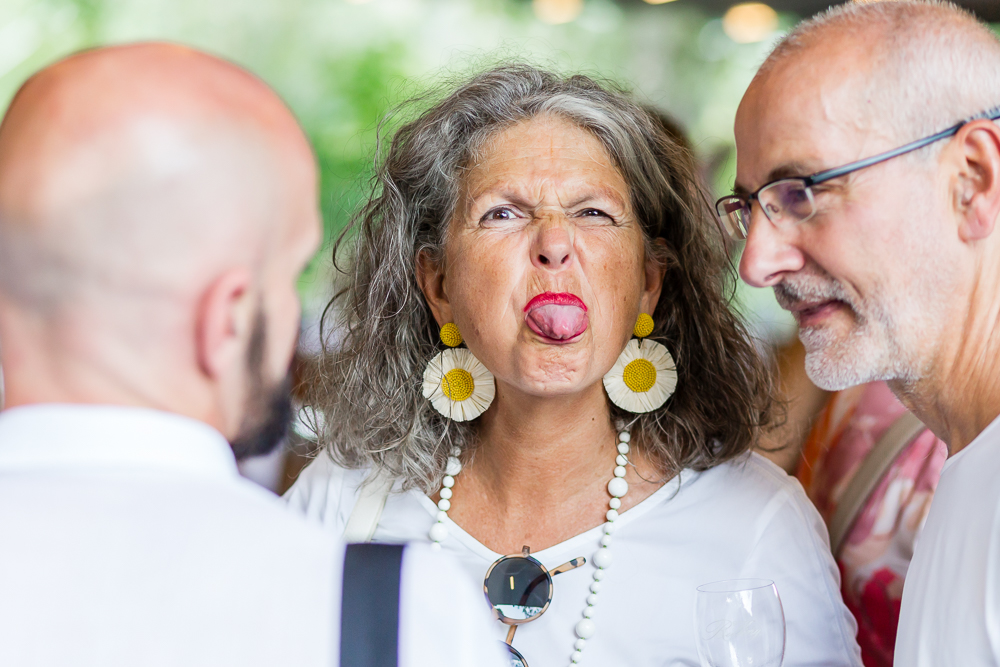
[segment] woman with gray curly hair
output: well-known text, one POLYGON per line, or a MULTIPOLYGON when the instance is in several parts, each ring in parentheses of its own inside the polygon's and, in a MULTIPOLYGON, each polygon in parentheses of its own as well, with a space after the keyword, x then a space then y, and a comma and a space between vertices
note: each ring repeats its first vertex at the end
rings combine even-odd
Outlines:
POLYGON ((786 665, 859 665, 853 620, 840 598, 838 578, 820 519, 795 481, 751 450, 771 411, 769 374, 727 302, 733 285, 719 228, 699 187, 691 156, 625 95, 584 76, 561 77, 526 65, 497 67, 462 83, 396 133, 377 171, 372 195, 338 246, 349 249, 348 281, 327 310, 332 342, 308 379, 308 405, 326 452, 310 465, 288 495, 290 502, 349 539, 393 542, 425 540, 453 553, 469 576, 483 585, 515 664, 550 667, 584 661, 596 665, 699 665, 693 618, 697 585, 724 579, 759 577, 776 581, 787 619, 786 665))

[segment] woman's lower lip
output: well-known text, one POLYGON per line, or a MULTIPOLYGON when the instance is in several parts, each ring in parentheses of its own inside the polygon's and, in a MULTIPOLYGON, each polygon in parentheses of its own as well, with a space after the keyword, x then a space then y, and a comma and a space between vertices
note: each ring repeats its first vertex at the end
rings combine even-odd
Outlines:
POLYGON ((532 332, 545 343, 555 345, 560 345, 569 344, 577 341, 583 335, 582 331, 569 338, 563 339, 557 339, 549 337, 542 333, 537 331, 532 328, 532 332))

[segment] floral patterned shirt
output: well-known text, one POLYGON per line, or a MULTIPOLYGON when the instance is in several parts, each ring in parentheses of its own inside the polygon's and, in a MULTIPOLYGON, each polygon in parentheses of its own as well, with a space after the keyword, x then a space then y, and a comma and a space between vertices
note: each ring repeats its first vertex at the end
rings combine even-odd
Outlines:
MULTIPOLYGON (((914 545, 924 521, 948 452, 946 444, 925 429, 897 458, 871 495, 844 541, 836 560, 841 571, 843 598, 859 623, 858 639, 865 667, 890 667, 893 663, 893 653, 904 580, 913 553, 914 545)), ((825 520, 830 521, 845 490, 867 455, 885 432, 906 410, 884 382, 875 382, 836 393, 821 413, 805 444, 797 476, 825 520)))

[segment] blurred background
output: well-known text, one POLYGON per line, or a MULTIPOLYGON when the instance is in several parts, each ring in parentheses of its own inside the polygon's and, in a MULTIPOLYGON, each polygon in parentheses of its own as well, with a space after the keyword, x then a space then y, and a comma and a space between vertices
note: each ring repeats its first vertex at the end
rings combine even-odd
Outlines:
MULTIPOLYGON (((70 52, 96 45, 150 39, 178 41, 221 55, 256 72, 284 97, 302 121, 315 146, 322 170, 322 205, 328 239, 338 234, 363 196, 375 147, 379 121, 393 105, 443 80, 505 58, 516 58, 563 71, 582 72, 610 79, 633 91, 639 100, 673 117, 688 133, 712 187, 720 194, 732 186, 735 163, 731 123, 741 96, 774 40, 801 18, 827 7, 830 0, 771 0, 771 4, 735 3, 726 0, 273 0, 1 0, 0 5, 0 111, 4 110, 19 85, 33 72, 70 52)), ((781 345, 795 335, 794 323, 775 303, 770 291, 740 287, 735 304, 751 321, 755 333, 766 345, 781 345)), ((300 283, 304 303, 303 346, 317 345, 316 321, 331 292, 330 252, 324 248, 300 283)), ((272 459, 245 464, 245 472, 274 489, 284 485, 280 452, 272 459)), ((966 0, 962 3, 989 21, 1000 22, 1000 0, 966 0)))

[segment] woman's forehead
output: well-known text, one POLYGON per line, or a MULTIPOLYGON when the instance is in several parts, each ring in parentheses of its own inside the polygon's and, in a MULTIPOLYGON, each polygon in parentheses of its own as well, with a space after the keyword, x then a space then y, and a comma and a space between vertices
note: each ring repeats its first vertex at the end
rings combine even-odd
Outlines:
POLYGON ((616 194, 618 198, 627 201, 628 187, 622 175, 601 142, 590 132, 561 117, 548 115, 522 121, 499 132, 480 149, 464 174, 463 189, 473 199, 497 189, 516 189, 544 184, 574 191, 594 189, 616 194))

